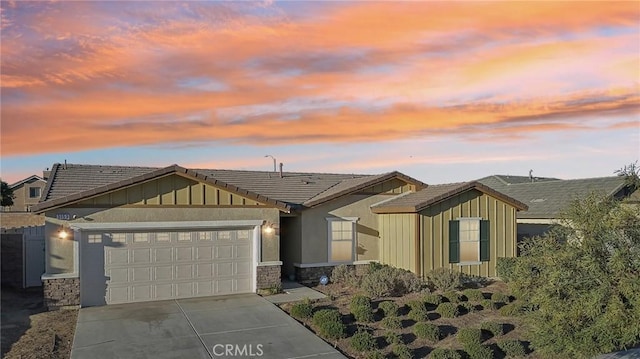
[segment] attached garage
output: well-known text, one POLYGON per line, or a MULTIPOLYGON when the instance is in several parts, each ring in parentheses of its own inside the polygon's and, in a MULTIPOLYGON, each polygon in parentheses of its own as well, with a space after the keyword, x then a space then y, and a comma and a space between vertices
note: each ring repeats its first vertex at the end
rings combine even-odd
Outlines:
POLYGON ((89 306, 184 298, 203 296, 249 293, 256 290, 256 264, 255 255, 262 221, 237 221, 237 223, 135 223, 127 225, 119 224, 88 224, 75 226, 77 238, 82 238, 80 246, 80 298, 82 306, 89 306))

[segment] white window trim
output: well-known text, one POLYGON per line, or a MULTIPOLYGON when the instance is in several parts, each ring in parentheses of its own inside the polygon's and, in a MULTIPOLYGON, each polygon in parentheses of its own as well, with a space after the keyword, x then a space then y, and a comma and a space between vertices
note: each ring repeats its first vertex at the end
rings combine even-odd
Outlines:
POLYGON ((459 244, 459 251, 462 252, 462 242, 477 242, 477 255, 478 261, 468 261, 464 262, 460 261, 457 265, 459 266, 470 265, 478 265, 483 263, 480 260, 480 234, 481 236, 480 223, 483 218, 481 217, 460 217, 456 219, 460 222, 465 221, 470 221, 474 220, 478 221, 478 235, 477 240, 469 241, 463 241, 461 238, 461 229, 459 228, 458 238, 459 244))
POLYGON ((327 223, 327 260, 331 265, 340 264, 346 264, 353 263, 356 259, 357 234, 356 229, 356 224, 360 217, 326 217, 327 223), (350 260, 344 261, 332 261, 332 241, 333 243, 331 225, 333 221, 348 221, 352 222, 352 255, 350 260))

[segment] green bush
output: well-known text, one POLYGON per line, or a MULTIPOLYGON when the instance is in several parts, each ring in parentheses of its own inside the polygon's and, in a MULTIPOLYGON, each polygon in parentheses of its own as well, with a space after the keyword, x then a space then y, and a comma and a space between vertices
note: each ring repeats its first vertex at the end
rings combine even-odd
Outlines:
POLYGON ((442 303, 443 299, 441 295, 437 294, 427 294, 423 296, 422 299, 425 303, 437 306, 441 303, 442 303))
POLYGON ((524 346, 522 342, 518 340, 505 340, 497 342, 498 347, 504 352, 507 358, 516 358, 523 357, 527 354, 524 346))
POLYGON ((436 312, 445 318, 453 318, 458 316, 459 312, 458 305, 453 303, 445 302, 446 303, 442 303, 437 307, 436 312))
POLYGON ((344 338, 346 333, 346 326, 340 321, 330 321, 324 322, 318 326, 318 331, 320 335, 326 339, 337 339, 344 338))
POLYGON ((472 313, 477 311, 476 305, 474 303, 468 302, 464 302, 459 305, 468 313, 472 313))
POLYGON ((334 309, 321 309, 314 313, 313 318, 313 324, 319 327, 324 323, 329 322, 341 322, 341 316, 338 310, 334 309))
POLYGON ((492 294, 491 299, 493 301, 499 303, 509 303, 510 299, 509 296, 503 293, 497 292, 496 292, 492 294))
POLYGON ((497 257, 496 270, 497 274, 500 279, 505 282, 509 282, 513 275, 514 269, 517 263, 518 258, 514 257, 497 257))
POLYGON ((302 302, 295 303, 291 308, 290 313, 294 318, 302 319, 311 317, 313 313, 313 306, 309 298, 305 298, 302 302))
POLYGON ((386 359, 386 357, 381 351, 377 350, 373 350, 373 351, 368 352, 366 356, 366 359, 386 359))
POLYGON ((444 297, 447 298, 448 301, 452 303, 460 303, 462 300, 462 296, 458 293, 453 291, 449 291, 444 293, 444 297))
POLYGON ((379 302, 378 308, 382 310, 383 311, 385 316, 397 316, 398 314, 399 308, 397 304, 393 301, 385 301, 380 303, 379 302))
POLYGON ((369 297, 362 295, 358 294, 353 296, 350 302, 350 309, 353 311, 355 307, 364 306, 371 308, 371 300, 369 297))
POLYGON ((355 295, 352 299, 350 303, 350 310, 354 317, 356 321, 361 322, 373 322, 373 313, 371 305, 371 298, 361 295, 355 295))
POLYGON ((406 304, 411 308, 407 316, 408 318, 413 320, 417 322, 428 320, 427 316, 428 312, 423 302, 415 300, 410 302, 406 304))
POLYGON ((495 310, 497 307, 495 303, 490 299, 484 299, 480 303, 484 310, 495 310))
POLYGON ((484 296, 481 290, 477 289, 466 289, 463 291, 463 295, 468 298, 466 299, 469 301, 473 301, 478 302, 483 300, 484 296))
POLYGON ((470 359, 494 359, 494 352, 490 347, 479 344, 470 344, 465 346, 464 345, 464 349, 470 359))
POLYGON ((480 329, 474 328, 461 328, 457 333, 457 338, 458 342, 462 344, 463 346, 477 344, 481 344, 483 340, 482 339, 482 333, 480 329))
POLYGON ((491 335, 495 337, 500 336, 504 334, 504 328, 503 324, 494 322, 487 321, 489 322, 482 322, 480 328, 490 333, 491 333, 491 335))
POLYGON ((331 275, 331 282, 349 285, 352 284, 353 278, 355 276, 355 272, 354 268, 344 264, 341 264, 333 268, 331 275))
POLYGON ((377 265, 370 267, 368 275, 364 277, 360 285, 362 290, 372 297, 401 296, 413 292, 417 292, 426 287, 426 283, 414 274, 406 270, 385 265, 377 265))
POLYGON ((520 315, 523 311, 523 310, 522 306, 517 303, 512 303, 502 307, 499 309, 499 313, 504 316, 515 316, 520 315))
POLYGON ((434 287, 442 291, 449 291, 454 290, 462 286, 461 272, 451 270, 448 268, 437 268, 429 273, 428 277, 434 287))
POLYGON ((431 323, 427 323, 421 322, 423 323, 416 323, 413 329, 413 333, 419 338, 430 340, 432 342, 437 342, 440 338, 440 331, 438 326, 431 323))
POLYGON ((375 349, 375 344, 376 346, 375 340, 372 334, 367 331, 360 330, 354 334, 350 339, 350 344, 353 349, 360 352, 364 352, 369 351, 375 349))
POLYGON ((462 359, 461 355, 455 350, 452 349, 436 348, 431 352, 429 357, 432 359, 462 359))
POLYGON ((394 330, 390 330, 385 333, 385 339, 387 343, 391 345, 394 344, 402 343, 401 335, 394 330))
POLYGON ((413 356, 412 352, 407 345, 403 344, 397 344, 393 345, 392 350, 393 354, 399 359, 413 359, 413 356))
POLYGON ((390 316, 383 318, 381 322, 381 326, 387 329, 401 329, 402 327, 402 323, 400 318, 396 316, 390 316))

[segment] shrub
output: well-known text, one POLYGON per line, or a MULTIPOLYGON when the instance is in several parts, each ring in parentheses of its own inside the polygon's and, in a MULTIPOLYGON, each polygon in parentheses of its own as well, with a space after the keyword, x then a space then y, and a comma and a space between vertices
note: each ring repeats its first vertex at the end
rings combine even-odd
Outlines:
POLYGON ((453 303, 445 302, 446 303, 442 303, 437 307, 436 312, 445 318, 453 318, 458 316, 459 312, 458 305, 453 303))
POLYGON ((496 269, 497 274, 500 279, 505 282, 509 282, 511 279, 518 259, 515 257, 501 257, 497 258, 496 269))
POLYGON ((302 319, 311 317, 313 313, 313 306, 309 298, 305 298, 302 302, 295 303, 291 308, 290 313, 294 318, 302 319))
POLYGON ((461 359, 461 355, 455 350, 452 349, 436 348, 431 352, 430 357, 432 359, 461 359))
POLYGON ((492 301, 497 302, 505 303, 509 303, 509 296, 503 293, 497 292, 492 294, 491 299, 492 301))
POLYGON ((428 277, 434 287, 442 291, 447 291, 454 290, 458 288, 462 285, 461 276, 460 272, 450 270, 449 268, 437 268, 429 273, 428 277))
POLYGON ((424 305, 424 303, 418 300, 415 300, 408 303, 407 304, 411 310, 409 310, 409 314, 407 314, 407 317, 417 322, 421 322, 422 321, 427 320, 427 309, 424 305))
POLYGON ((357 351, 363 352, 375 349, 375 340, 372 334, 367 331, 362 330, 358 330, 350 339, 350 344, 353 349, 357 351))
POLYGON ((393 354, 399 359, 413 359, 413 355, 412 352, 409 348, 409 347, 404 344, 394 344, 392 350, 393 354))
POLYGON ((393 301, 386 301, 379 303, 378 308, 382 310, 383 311, 385 316, 397 316, 399 308, 397 304, 393 301))
POLYGON ((350 284, 354 275, 355 277, 355 270, 349 266, 344 264, 340 264, 334 268, 331 274, 331 282, 336 283, 346 284, 350 284))
POLYGON ((436 343, 440 338, 440 331, 438 326, 431 323, 427 323, 421 322, 423 323, 418 323, 413 327, 413 331, 416 337, 429 340, 436 343))
POLYGON ((494 310, 497 308, 496 305, 492 300, 488 299, 485 299, 481 301, 481 306, 486 310, 494 310))
POLYGON ((476 306, 474 303, 468 302, 464 302, 459 305, 468 313, 476 312, 477 310, 476 306))
POLYGON ((465 289, 463 292, 464 296, 466 296, 469 302, 470 301, 474 301, 478 302, 483 300, 484 296, 481 290, 477 289, 465 289))
POLYGON ((516 358, 520 357, 524 357, 526 355, 526 351, 524 346, 522 342, 518 340, 505 340, 503 341, 497 342, 498 347, 505 353, 506 357, 516 358))
POLYGON ((390 330, 385 333, 385 339, 388 344, 395 344, 402 343, 402 340, 400 334, 393 330, 390 330))
POLYGON ((460 303, 462 300, 462 298, 460 294, 456 292, 452 291, 449 291, 444 293, 444 297, 447 298, 448 301, 452 303, 460 303))
POLYGON ((352 299, 350 303, 350 310, 354 317, 356 321, 361 322, 373 322, 373 312, 371 306, 371 302, 370 298, 362 295, 355 295, 352 299))
POLYGON ((457 333, 457 338, 460 343, 464 346, 477 344, 481 344, 483 340, 482 339, 482 333, 480 329, 474 328, 461 328, 457 333))
POLYGON ((470 359, 494 359, 494 352, 490 347, 479 344, 469 344, 464 347, 464 349, 470 359))
POLYGON ((387 329, 400 329, 402 328, 402 324, 401 319, 396 316, 390 316, 383 318, 381 322, 381 326, 387 329))
POLYGON ((425 282, 409 271, 385 265, 376 264, 375 266, 370 267, 369 274, 363 278, 360 286, 367 294, 373 297, 382 297, 395 295, 400 296, 412 292, 418 291, 425 287, 425 282))
POLYGON ((516 303, 512 303, 504 306, 499 309, 499 313, 504 316, 514 316, 519 315, 522 311, 522 307, 516 303))
POLYGON ((367 353, 366 359, 385 359, 386 357, 382 352, 378 350, 373 350, 375 351, 369 351, 371 352, 367 353))
POLYGON ((345 337, 345 333, 346 329, 345 325, 340 321, 327 321, 329 322, 324 322, 318 327, 318 331, 320 335, 326 339, 339 339, 345 337))
POLYGON ((329 322, 341 322, 341 316, 337 309, 323 309, 314 313, 313 318, 313 324, 319 327, 324 323, 329 322))
POLYGON ((504 328, 503 324, 494 322, 482 322, 480 328, 490 333, 491 333, 491 335, 495 337, 500 336, 504 334, 504 328))
POLYGON ((425 303, 437 306, 441 303, 442 303, 442 296, 438 294, 427 294, 423 296, 422 299, 425 303))

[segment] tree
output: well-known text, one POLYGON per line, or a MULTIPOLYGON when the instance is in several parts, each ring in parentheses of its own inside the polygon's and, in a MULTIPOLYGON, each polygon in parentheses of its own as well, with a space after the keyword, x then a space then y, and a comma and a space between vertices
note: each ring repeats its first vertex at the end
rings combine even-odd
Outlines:
POLYGON ((13 203, 14 196, 13 191, 6 182, 2 181, 0 181, 1 193, 1 203, 0 203, 2 207, 8 206, 12 206, 14 202, 13 203))
POLYGON ((638 165, 638 161, 626 165, 621 169, 619 169, 613 172, 619 176, 625 177, 625 183, 630 187, 632 192, 640 188, 640 168, 638 165))
POLYGON ((587 358, 598 354, 620 350, 640 344, 640 262, 640 211, 637 207, 623 206, 619 200, 592 195, 584 199, 574 201, 564 213, 563 220, 546 235, 525 240, 521 248, 522 256, 518 259, 509 285, 516 296, 528 302, 532 310, 525 312, 524 317, 531 330, 531 345, 541 354, 552 357, 587 358))

